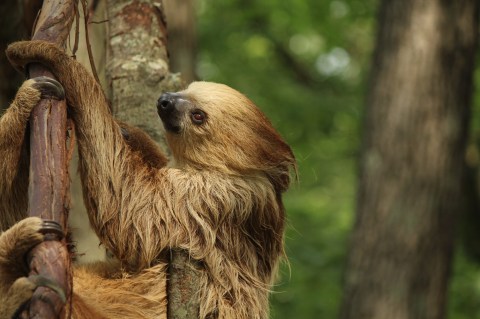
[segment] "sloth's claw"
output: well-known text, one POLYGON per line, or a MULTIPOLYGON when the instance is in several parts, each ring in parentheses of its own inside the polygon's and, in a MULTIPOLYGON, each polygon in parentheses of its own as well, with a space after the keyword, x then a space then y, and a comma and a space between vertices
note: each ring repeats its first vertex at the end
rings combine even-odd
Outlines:
POLYGON ((52 220, 43 220, 42 226, 39 232, 43 234, 47 234, 52 233, 56 235, 61 239, 64 237, 64 232, 62 226, 58 223, 52 220))
POLYGON ((62 85, 57 81, 49 77, 45 76, 40 76, 32 79, 36 82, 32 86, 41 92, 42 99, 48 99, 63 100, 65 97, 65 93, 62 85))
POLYGON ((64 291, 57 282, 46 277, 39 275, 31 275, 27 278, 37 287, 46 287, 52 290, 59 296, 63 303, 67 302, 66 301, 66 295, 64 291))

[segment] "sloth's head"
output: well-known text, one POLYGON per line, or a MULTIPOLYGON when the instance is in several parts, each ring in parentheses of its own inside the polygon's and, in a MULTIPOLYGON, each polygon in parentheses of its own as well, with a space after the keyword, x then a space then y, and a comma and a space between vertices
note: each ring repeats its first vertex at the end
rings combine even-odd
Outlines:
POLYGON ((178 165, 203 170, 215 170, 230 174, 249 175, 255 175, 264 174, 279 192, 286 190, 290 181, 290 170, 295 168, 295 158, 290 148, 282 139, 262 112, 246 97, 237 91, 225 85, 206 82, 193 82, 186 90, 176 93, 165 93, 159 99, 157 105, 158 112, 166 130, 166 138, 178 165))

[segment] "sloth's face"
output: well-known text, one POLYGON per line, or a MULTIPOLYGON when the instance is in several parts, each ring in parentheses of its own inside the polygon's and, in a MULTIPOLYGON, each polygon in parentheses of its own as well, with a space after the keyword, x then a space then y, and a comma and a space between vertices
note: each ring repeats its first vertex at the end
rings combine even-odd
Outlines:
POLYGON ((288 185, 290 167, 295 167, 295 161, 292 151, 272 126, 270 122, 260 110, 247 97, 235 90, 225 85, 208 82, 193 82, 184 90, 177 93, 164 93, 157 102, 157 110, 166 130, 166 139, 176 163, 177 167, 187 167, 205 170, 213 170, 238 175, 249 174, 267 176, 278 190, 284 191, 288 185))
POLYGON ((157 111, 163 123, 168 135, 181 135, 190 138, 200 137, 205 138, 206 135, 222 134, 224 136, 230 132, 236 135, 245 130, 246 126, 254 124, 253 122, 261 122, 263 118, 263 114, 242 94, 226 85, 208 82, 192 82, 187 89, 176 93, 165 93, 161 95, 157 102, 157 111))
POLYGON ((189 122, 194 125, 199 126, 203 125, 207 119, 206 113, 192 102, 189 97, 182 93, 170 93, 168 92, 161 95, 157 102, 157 111, 167 131, 173 133, 178 134, 184 130, 187 122, 189 122))

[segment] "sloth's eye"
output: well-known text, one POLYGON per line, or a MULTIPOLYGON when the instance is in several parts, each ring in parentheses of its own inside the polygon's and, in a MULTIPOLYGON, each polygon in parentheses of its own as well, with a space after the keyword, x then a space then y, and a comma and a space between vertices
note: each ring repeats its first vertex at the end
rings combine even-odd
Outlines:
POLYGON ((206 114, 203 111, 199 110, 194 110, 193 112, 192 110, 191 117, 193 122, 198 125, 203 124, 206 118, 206 114))

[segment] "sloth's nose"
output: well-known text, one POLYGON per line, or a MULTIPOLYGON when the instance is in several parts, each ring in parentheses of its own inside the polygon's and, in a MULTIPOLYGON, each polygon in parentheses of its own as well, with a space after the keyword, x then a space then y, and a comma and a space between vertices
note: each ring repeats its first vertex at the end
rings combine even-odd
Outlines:
POLYGON ((169 113, 173 111, 175 107, 175 101, 176 97, 177 97, 175 93, 165 93, 160 96, 160 97, 157 102, 157 109, 159 113, 169 113))

